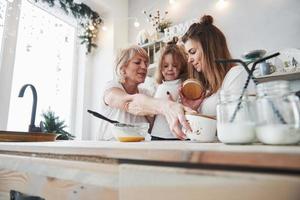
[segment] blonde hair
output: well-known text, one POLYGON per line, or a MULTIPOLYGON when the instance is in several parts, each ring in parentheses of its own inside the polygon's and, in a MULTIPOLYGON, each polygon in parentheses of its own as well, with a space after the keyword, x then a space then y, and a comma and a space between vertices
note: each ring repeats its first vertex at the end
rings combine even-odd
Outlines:
POLYGON ((124 83, 125 79, 124 74, 124 67, 126 67, 127 66, 129 62, 134 56, 139 55, 143 58, 146 59, 147 63, 149 61, 149 57, 146 51, 141 47, 137 45, 133 45, 129 47, 120 51, 116 57, 115 62, 115 74, 117 79, 120 83, 124 83))
POLYGON ((200 43, 203 53, 204 66, 201 72, 197 72, 192 65, 189 65, 188 71, 192 73, 194 77, 198 79, 204 86, 206 88, 210 91, 209 95, 216 92, 221 86, 225 76, 230 69, 234 65, 228 65, 220 64, 216 63, 216 59, 231 59, 231 56, 227 46, 226 39, 224 35, 217 27, 213 25, 213 18, 208 15, 204 15, 199 23, 195 23, 190 26, 188 30, 184 35, 182 39, 184 43, 188 40, 191 39, 200 43))
POLYGON ((165 56, 169 54, 171 54, 174 61, 177 65, 178 68, 180 68, 179 76, 182 80, 186 78, 187 70, 187 57, 182 47, 176 44, 178 40, 179 39, 175 37, 172 41, 168 42, 166 46, 163 49, 160 58, 158 68, 156 69, 155 78, 156 82, 159 84, 161 84, 164 79, 162 72, 164 61, 165 56))

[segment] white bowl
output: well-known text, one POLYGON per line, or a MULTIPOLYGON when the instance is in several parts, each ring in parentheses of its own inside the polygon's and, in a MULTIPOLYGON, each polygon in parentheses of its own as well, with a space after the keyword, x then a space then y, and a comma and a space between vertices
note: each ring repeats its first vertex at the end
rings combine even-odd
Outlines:
POLYGON ((200 115, 196 115, 186 114, 185 116, 189 123, 192 129, 192 132, 188 131, 186 131, 186 134, 188 138, 192 141, 201 142, 211 142, 215 141, 216 137, 216 120, 211 117, 200 115))
POLYGON ((130 124, 134 126, 119 126, 118 124, 114 125, 112 129, 112 133, 116 140, 117 140, 121 142, 137 142, 145 140, 145 138, 148 134, 147 132, 149 128, 149 124, 147 123, 136 123, 134 124, 130 124))

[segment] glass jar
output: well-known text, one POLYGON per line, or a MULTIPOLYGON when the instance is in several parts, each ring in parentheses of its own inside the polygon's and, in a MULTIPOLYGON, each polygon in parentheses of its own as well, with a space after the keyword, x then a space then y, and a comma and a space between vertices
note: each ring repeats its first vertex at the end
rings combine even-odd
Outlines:
POLYGON ((253 100, 250 100, 247 94, 246 94, 241 97, 242 91, 231 91, 221 90, 220 92, 218 105, 217 106, 217 135, 219 140, 224 143, 231 144, 243 144, 252 143, 255 139, 255 128, 253 108, 254 106, 253 100))
POLYGON ((299 99, 296 95, 291 93, 288 81, 274 81, 270 82, 262 83, 257 86, 257 93, 258 97, 256 103, 256 113, 257 125, 256 129, 257 137, 259 141, 265 144, 297 144, 300 140, 300 115, 299 111, 300 106, 299 99))

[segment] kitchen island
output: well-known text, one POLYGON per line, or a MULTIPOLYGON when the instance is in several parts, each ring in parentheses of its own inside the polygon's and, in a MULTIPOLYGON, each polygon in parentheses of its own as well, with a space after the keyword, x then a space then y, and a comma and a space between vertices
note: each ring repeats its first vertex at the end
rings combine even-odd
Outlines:
POLYGON ((0 143, 0 199, 9 199, 9 190, 15 190, 27 194, 38 196, 48 199, 176 199, 267 199, 300 199, 300 145, 292 146, 270 146, 258 144, 250 145, 227 145, 219 143, 195 143, 188 141, 156 141, 131 143, 88 141, 57 141, 55 142, 14 143, 0 143))

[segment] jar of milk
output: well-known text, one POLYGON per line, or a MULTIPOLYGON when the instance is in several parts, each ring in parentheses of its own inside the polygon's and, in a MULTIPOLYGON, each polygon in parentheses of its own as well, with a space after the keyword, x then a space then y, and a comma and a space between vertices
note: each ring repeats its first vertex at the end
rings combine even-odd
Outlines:
POLYGON ((256 131, 258 140, 265 144, 297 144, 300 140, 300 105, 299 98, 290 92, 289 82, 285 81, 275 81, 271 82, 261 83, 257 86, 257 93, 258 97, 256 101, 256 105, 257 115, 256 113, 257 124, 256 131))
POLYGON ((254 101, 249 99, 247 93, 242 96, 241 97, 242 91, 235 91, 221 90, 219 95, 219 99, 217 107, 217 135, 219 140, 224 143, 229 144, 245 144, 252 143, 255 139, 255 122, 254 118, 255 114, 253 113, 254 109, 254 101))

